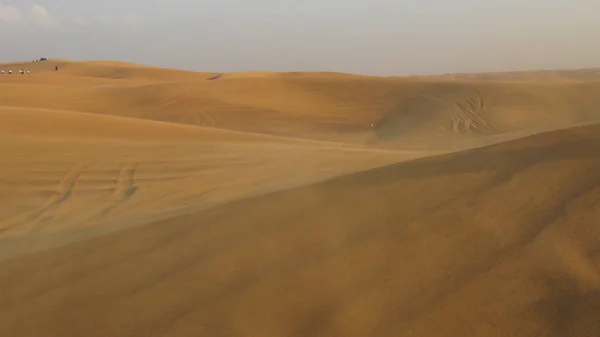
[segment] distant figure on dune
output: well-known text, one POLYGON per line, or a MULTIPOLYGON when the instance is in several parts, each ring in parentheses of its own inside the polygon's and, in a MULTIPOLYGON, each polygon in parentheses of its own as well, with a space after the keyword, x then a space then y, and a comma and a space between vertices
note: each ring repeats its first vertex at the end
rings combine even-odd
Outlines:
POLYGON ((55 66, 55 71, 58 71, 58 66, 55 66))
POLYGON ((8 73, 9 75, 12 74, 12 70, 9 70, 8 73))
POLYGON ((4 75, 5 73, 3 69, 1 72, 0 70, 0 75, 4 75))
POLYGON ((28 71, 27 69, 27 75, 31 74, 30 73, 29 69, 28 71))

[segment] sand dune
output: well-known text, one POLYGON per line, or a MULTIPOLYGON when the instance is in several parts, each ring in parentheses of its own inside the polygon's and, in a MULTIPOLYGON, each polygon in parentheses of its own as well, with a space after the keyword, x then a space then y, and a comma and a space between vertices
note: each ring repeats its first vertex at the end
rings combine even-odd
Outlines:
POLYGON ((52 60, 46 62, 0 65, 0 69, 32 66, 32 75, 0 75, 0 336, 595 336, 600 325, 600 233, 597 229, 600 174, 600 88, 592 70, 509 74, 483 74, 451 77, 393 78, 331 73, 196 73, 106 61, 79 62, 52 60))
POLYGON ((0 263, 2 294, 0 324, 8 335, 103 336, 468 336, 594 336, 600 321, 600 266, 598 221, 600 128, 596 126, 551 133, 461 153, 400 164, 338 178, 319 184, 234 202, 219 207, 0 263))
POLYGON ((328 73, 263 73, 259 75, 251 73, 224 74, 194 73, 147 67, 93 63, 71 63, 63 65, 64 70, 31 76, 0 76, 0 101, 9 106, 56 109, 98 113, 269 134, 392 147, 444 147, 448 150, 464 149, 483 142, 493 143, 500 136, 510 137, 512 133, 538 132, 567 127, 574 124, 600 120, 600 81, 551 81, 546 79, 524 82, 390 78, 328 73), (28 87, 17 86, 10 82, 17 82, 28 87))
POLYGON ((345 173, 427 155, 423 152, 374 150, 338 143, 308 141, 127 118, 61 111, 8 108, 0 108, 0 138, 3 156, 0 160, 0 182, 3 188, 0 194, 0 258, 24 253, 105 232, 213 205, 237 198, 305 184, 345 173), (23 236, 28 243, 23 245, 23 236))

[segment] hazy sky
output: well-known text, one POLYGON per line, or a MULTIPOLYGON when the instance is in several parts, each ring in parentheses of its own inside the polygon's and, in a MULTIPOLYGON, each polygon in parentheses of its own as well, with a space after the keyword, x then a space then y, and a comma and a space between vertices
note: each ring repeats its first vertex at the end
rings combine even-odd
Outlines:
POLYGON ((381 75, 400 75, 456 72, 600 66, 600 0, 243 0, 0 0, 0 63, 42 57, 82 60, 109 59, 175 68, 205 71, 235 71, 258 70, 287 71, 337 71, 381 75))

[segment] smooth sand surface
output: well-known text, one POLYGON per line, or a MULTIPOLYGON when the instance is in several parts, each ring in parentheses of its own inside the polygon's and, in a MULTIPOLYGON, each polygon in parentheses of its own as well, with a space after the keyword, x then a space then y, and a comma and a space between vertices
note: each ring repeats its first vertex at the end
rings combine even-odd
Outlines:
POLYGON ((0 65, 0 69, 30 67, 32 75, 0 75, 0 336, 554 336, 600 336, 600 126, 600 83, 593 76, 556 73, 519 80, 462 77, 388 78, 332 73, 195 73, 105 61, 77 62, 51 60, 46 62, 0 65))

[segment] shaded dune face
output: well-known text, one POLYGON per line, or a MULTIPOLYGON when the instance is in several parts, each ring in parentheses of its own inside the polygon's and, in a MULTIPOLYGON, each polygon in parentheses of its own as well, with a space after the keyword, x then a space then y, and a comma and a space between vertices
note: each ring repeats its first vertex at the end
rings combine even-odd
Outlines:
POLYGON ((386 78, 333 73, 196 73, 113 62, 76 62, 52 60, 30 64, 0 65, 0 69, 31 69, 31 76, 0 76, 0 336, 399 336, 596 336, 600 323, 600 126, 600 85, 593 70, 407 78, 386 78))

